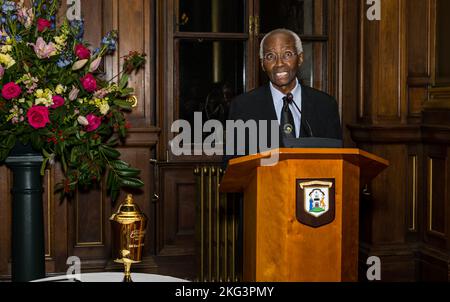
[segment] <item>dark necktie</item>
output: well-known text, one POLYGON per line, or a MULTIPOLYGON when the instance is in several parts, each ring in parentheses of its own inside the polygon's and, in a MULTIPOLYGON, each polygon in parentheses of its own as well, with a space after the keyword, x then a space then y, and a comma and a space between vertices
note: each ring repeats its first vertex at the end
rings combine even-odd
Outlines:
POLYGON ((289 107, 289 103, 293 102, 293 94, 289 93, 284 97, 283 98, 283 107, 282 107, 280 123, 281 138, 295 138, 296 136, 294 119, 291 111, 289 107))

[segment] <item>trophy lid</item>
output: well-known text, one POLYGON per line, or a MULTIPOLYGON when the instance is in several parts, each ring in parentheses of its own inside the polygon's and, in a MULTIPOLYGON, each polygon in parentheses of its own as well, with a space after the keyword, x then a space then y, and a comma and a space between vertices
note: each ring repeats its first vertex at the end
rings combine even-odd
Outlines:
POLYGON ((116 213, 113 214, 110 218, 110 220, 119 222, 120 223, 130 223, 135 221, 139 221, 146 220, 146 218, 145 214, 141 212, 137 204, 134 203, 132 194, 128 194, 125 200, 119 207, 116 213))

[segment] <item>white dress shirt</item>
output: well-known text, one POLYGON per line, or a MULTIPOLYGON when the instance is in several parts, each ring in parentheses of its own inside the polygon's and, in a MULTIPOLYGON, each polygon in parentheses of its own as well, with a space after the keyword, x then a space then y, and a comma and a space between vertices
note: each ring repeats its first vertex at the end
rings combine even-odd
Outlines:
MULTIPOLYGON (((275 109, 277 115, 278 121, 280 124, 281 116, 281 112, 283 105, 283 98, 286 95, 284 94, 274 87, 270 81, 270 88, 275 109)), ((296 137, 300 137, 301 119, 301 114, 297 108, 295 108, 295 105, 291 103, 289 107, 292 113, 294 120, 295 127, 296 137)), ((294 100, 293 100, 297 105, 301 111, 302 96, 301 91, 301 86, 296 78, 296 85, 291 92, 293 96, 294 100)))

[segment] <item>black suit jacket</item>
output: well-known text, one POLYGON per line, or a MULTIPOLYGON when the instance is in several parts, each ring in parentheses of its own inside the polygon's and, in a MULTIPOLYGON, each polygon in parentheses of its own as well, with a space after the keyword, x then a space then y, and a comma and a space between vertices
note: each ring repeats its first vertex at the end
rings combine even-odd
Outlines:
MULTIPOLYGON (((302 85, 302 103, 301 108, 302 112, 301 117, 302 118, 300 136, 308 136, 309 131, 304 127, 306 119, 310 126, 314 137, 342 139, 342 135, 337 100, 325 93, 302 85)), ((237 96, 231 103, 228 120, 242 120, 245 122, 249 120, 255 120, 258 126, 260 120, 277 120, 277 116, 275 110, 269 85, 265 85, 246 93, 237 96)), ((270 143, 270 130, 267 134, 270 143)), ((248 154, 248 148, 246 148, 246 154, 248 154)))

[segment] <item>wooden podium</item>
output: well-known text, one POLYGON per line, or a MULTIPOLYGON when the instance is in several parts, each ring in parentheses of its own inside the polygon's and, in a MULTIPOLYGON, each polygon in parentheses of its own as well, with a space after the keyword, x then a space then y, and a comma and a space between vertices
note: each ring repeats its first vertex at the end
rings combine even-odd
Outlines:
POLYGON ((359 210, 360 181, 369 181, 389 165, 388 161, 359 149, 302 149, 278 149, 279 155, 278 164, 271 166, 263 166, 260 161, 268 155, 257 154, 238 158, 231 160, 220 185, 220 192, 244 192, 243 235, 244 270, 243 275, 244 281, 357 281, 359 210), (306 187, 311 184, 333 183, 328 191, 306 187), (313 202, 318 192, 328 198, 328 206, 313 202), (312 214, 317 209, 326 213, 318 217, 304 214, 310 210, 312 214), (318 221, 326 219, 330 220, 321 226, 314 226, 318 221), (308 225, 300 222, 299 216, 306 217, 308 225))

